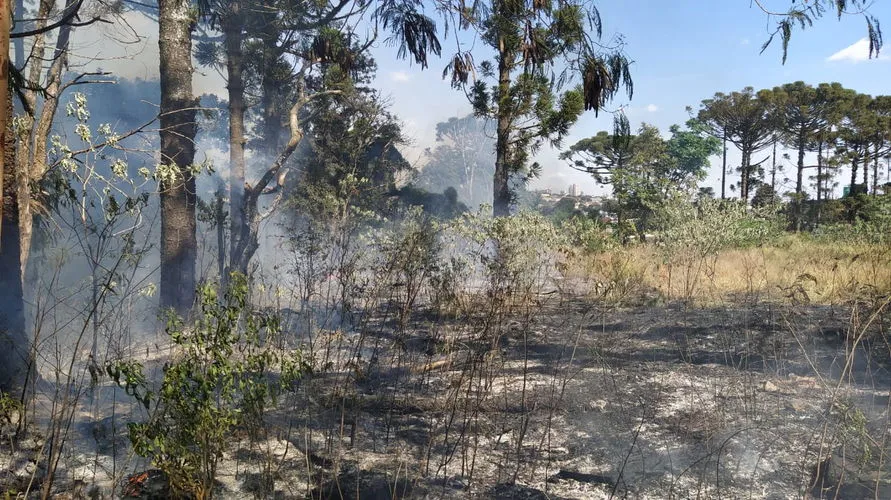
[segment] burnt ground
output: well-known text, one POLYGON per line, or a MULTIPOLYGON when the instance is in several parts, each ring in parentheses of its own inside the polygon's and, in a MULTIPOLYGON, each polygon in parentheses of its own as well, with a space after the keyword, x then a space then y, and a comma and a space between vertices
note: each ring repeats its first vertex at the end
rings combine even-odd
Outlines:
MULTIPOLYGON (((318 369, 270 417, 267 437, 251 444, 241 433, 232 434, 233 449, 220 466, 218 498, 338 498, 891 498, 891 468, 888 464, 891 375, 888 347, 877 334, 888 327, 877 320, 859 341, 849 307, 731 301, 718 308, 686 308, 678 304, 617 308, 551 295, 491 326, 486 317, 457 321, 430 313, 414 315, 408 323, 371 319, 355 332, 328 331, 311 339, 318 369)), ((73 451, 65 480, 110 487, 127 474, 148 467, 139 460, 111 459, 108 450, 126 448, 123 423, 105 438, 121 445, 73 451), (82 462, 105 463, 105 477, 90 477, 82 462)), ((6 476, 21 483, 22 472, 35 470, 11 453, 6 476)), ((76 440, 93 443, 102 420, 82 427, 76 440)))
POLYGON ((376 328, 383 345, 398 346, 366 357, 371 359, 350 386, 321 377, 306 386, 310 394, 338 394, 336 401, 311 400, 304 421, 321 434, 315 449, 348 465, 339 475, 340 490, 330 482, 313 491, 325 498, 357 498, 344 491, 365 491, 361 498, 612 498, 891 498, 891 467, 887 466, 890 378, 887 343, 853 342, 849 307, 734 303, 720 308, 688 309, 674 305, 603 310, 579 300, 556 299, 542 305, 528 320, 508 320, 493 349, 481 348, 472 327, 430 321, 430 328, 399 336, 376 328), (332 420, 346 423, 331 432, 318 417, 327 409, 332 420), (368 496, 373 478, 392 493, 368 496), (357 487, 356 469, 369 474, 357 487))

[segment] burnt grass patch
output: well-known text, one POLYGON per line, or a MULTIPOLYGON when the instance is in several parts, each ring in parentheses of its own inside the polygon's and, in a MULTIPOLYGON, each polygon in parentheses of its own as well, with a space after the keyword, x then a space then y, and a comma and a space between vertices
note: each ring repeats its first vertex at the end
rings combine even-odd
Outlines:
POLYGON ((627 497, 669 498, 806 497, 873 498, 888 487, 886 434, 891 376, 887 358, 873 345, 845 340, 845 318, 825 306, 756 304, 697 309, 670 304, 657 307, 607 308, 594 306, 581 299, 559 298, 541 306, 535 315, 507 319, 495 338, 479 338, 473 326, 456 322, 431 323, 436 314, 424 311, 412 319, 412 327, 399 331, 394 324, 380 323, 374 327, 394 330, 374 333, 377 349, 352 370, 315 375, 305 383, 299 395, 301 411, 290 413, 292 425, 310 428, 312 437, 295 440, 296 448, 328 460, 317 477, 313 498, 337 498, 329 482, 339 480, 355 487, 357 470, 384 486, 368 486, 364 498, 594 498, 627 497))

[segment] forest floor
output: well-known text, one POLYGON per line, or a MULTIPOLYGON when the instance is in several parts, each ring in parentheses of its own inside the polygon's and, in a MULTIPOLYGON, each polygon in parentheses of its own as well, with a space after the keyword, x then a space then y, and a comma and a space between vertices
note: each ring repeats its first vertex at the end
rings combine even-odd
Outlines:
MULTIPOLYGON (((473 320, 454 321, 431 313, 416 314, 409 329, 390 320, 372 320, 360 333, 333 331, 313 339, 316 358, 332 368, 310 376, 269 415, 266 437, 252 441, 236 432, 218 471, 218 498, 574 498, 891 498, 891 435, 891 368, 888 344, 861 339, 851 328, 851 307, 748 301, 743 296, 717 307, 695 308, 673 303, 609 308, 563 293, 543 296, 534 309, 506 318, 498 336, 482 339, 473 320)), ((59 473, 58 490, 76 497, 73 488, 107 492, 129 474, 149 468, 127 450, 125 396, 118 390, 115 414, 106 406, 78 414, 59 473)), ((0 477, 9 490, 22 491, 37 467, 32 457, 45 445, 37 432, 10 451, 7 431, 0 446, 0 477)), ((164 359, 153 349, 156 366, 164 359)))

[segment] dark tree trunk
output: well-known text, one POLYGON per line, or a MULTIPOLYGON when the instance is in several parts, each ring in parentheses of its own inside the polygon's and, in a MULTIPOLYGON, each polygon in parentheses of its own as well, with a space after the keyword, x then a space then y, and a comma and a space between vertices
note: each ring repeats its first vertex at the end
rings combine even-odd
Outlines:
POLYGON ((817 179, 816 183, 817 195, 817 200, 816 223, 820 225, 822 214, 823 190, 823 143, 821 140, 818 145, 817 168, 817 179))
POLYGON ((878 192, 878 179, 879 157, 879 147, 877 144, 875 152, 873 166, 873 181, 871 191, 872 196, 877 196, 878 192))
POLYGON ((804 163, 806 145, 805 141, 806 139, 803 134, 799 137, 798 146, 797 178, 796 181, 796 194, 801 196, 803 192, 803 175, 805 168, 805 161, 804 163))
MULTIPOLYGON (((7 110, 11 107, 11 96, 9 90, 9 84, 8 59, 10 39, 8 35, 12 21, 9 12, 7 0, 0 0, 0 88, 7 90, 0 93, 0 140, 0 145, 5 151, 7 136, 7 127, 11 120, 12 112, 7 110)), ((6 190, 5 178, 15 178, 6 176, 7 168, 11 172, 15 165, 14 161, 8 161, 4 154, 0 159, 0 197, 0 220, 6 211, 4 194, 6 190)), ((8 139, 13 140, 11 132, 8 139)))
POLYGON ((822 140, 818 145, 817 168, 817 200, 818 202, 822 201, 823 197, 823 164, 822 166, 823 158, 823 145, 822 140))
POLYGON ((190 3, 184 0, 159 0, 159 35, 161 102, 160 135, 162 164, 176 167, 178 175, 161 183, 161 259, 160 304, 163 308, 171 307, 181 314, 187 313, 194 301, 197 248, 196 229, 196 202, 195 179, 191 171, 195 150, 194 140, 197 130, 195 118, 197 103, 192 91, 191 34, 193 22, 190 3))
MULTIPOLYGON (((17 192, 20 247, 20 258, 24 269, 34 270, 34 265, 28 266, 34 225, 37 214, 35 210, 32 189, 33 184, 42 181, 47 171, 47 149, 53 122, 58 106, 62 89, 61 82, 63 69, 67 67, 70 37, 73 27, 67 23, 54 31, 57 35, 53 52, 49 59, 51 63, 45 75, 41 75, 44 64, 33 63, 29 70, 31 81, 41 81, 43 90, 40 94, 43 98, 38 100, 38 92, 33 89, 27 89, 22 93, 23 99, 35 114, 23 113, 20 127, 15 160, 17 164, 16 171, 24 180, 17 182, 17 192)), ((46 49, 45 42, 47 34, 35 36, 31 57, 34 62, 44 59, 46 49)), ((50 13, 52 2, 41 1, 40 12, 50 13)), ((76 0, 65 0, 65 11, 76 6, 76 0)), ((38 20, 35 29, 45 29, 47 20, 38 20)))
MULTIPOLYGON (((26 329, 20 251, 18 209, 15 164, 15 142, 11 119, 12 107, 9 93, 4 92, 0 100, 1 122, 6 125, 0 130, 0 138, 3 148, 0 169, 0 183, 2 195, 0 230, 0 391, 11 394, 18 399, 23 397, 33 367, 31 347, 26 329)), ((0 78, 3 88, 7 88, 7 65, 4 57, 0 57, 0 78)), ((8 33, 8 24, 0 20, 0 33, 8 33)), ((8 37, 5 49, 0 39, 0 54, 8 54, 8 37)), ((5 22, 9 23, 2 6, 4 2, 0 0, 0 19, 6 17, 5 22)))
MULTIPOLYGON (((239 237, 243 232, 245 221, 244 199, 245 183, 245 156, 244 123, 245 107, 243 73, 242 22, 240 18, 240 4, 236 1, 231 1, 228 6, 229 10, 224 26, 224 30, 227 64, 229 111, 230 192, 230 235, 231 241, 230 256, 235 257, 239 237)), ((237 269, 243 272, 247 269, 237 269)))
POLYGON ((748 203, 749 193, 750 169, 750 156, 751 154, 748 148, 744 148, 742 152, 740 189, 741 199, 746 203, 748 203))
POLYGON ((849 191, 849 195, 854 195, 855 193, 856 180, 858 171, 859 161, 859 157, 854 157, 852 161, 851 171, 851 179, 849 191))
POLYGON ((864 148, 863 169, 863 193, 868 195, 869 185, 869 175, 870 159, 869 148, 868 146, 864 148))
POLYGON ((795 203, 794 210, 794 225, 796 231, 800 231, 801 226, 803 199, 803 176, 805 168, 804 160, 805 156, 806 138, 803 131, 799 136, 798 141, 798 154, 795 203))
POLYGON ((723 154, 722 167, 721 190, 721 200, 726 199, 726 184, 727 162, 727 141, 726 128, 723 132, 723 154))
POLYGON ((232 269, 245 273, 252 257, 259 247, 258 233, 260 224, 263 218, 258 207, 259 197, 281 172, 288 160, 297 148, 304 136, 303 125, 300 120, 300 113, 303 107, 308 101, 301 83, 297 83, 300 87, 297 101, 291 108, 289 112, 289 120, 290 135, 289 140, 270 167, 260 178, 253 187, 245 187, 244 208, 244 223, 241 227, 237 246, 230 257, 232 269))
POLYGON ((776 180, 776 148, 777 144, 774 140, 773 147, 772 157, 771 178, 771 187, 774 192, 776 188, 775 184, 776 180))
POLYGON ((493 212, 495 217, 510 216, 511 191, 509 183, 510 175, 509 152, 510 130, 509 106, 510 76, 509 55, 502 48, 499 58, 498 111, 496 137, 496 151, 495 170, 493 182, 493 212))
POLYGON ((261 99, 263 122, 262 126, 264 130, 261 147, 265 154, 264 162, 270 159, 282 148, 283 113, 279 104, 282 97, 277 97, 277 85, 275 79, 268 77, 264 77, 261 86, 262 95, 261 99))

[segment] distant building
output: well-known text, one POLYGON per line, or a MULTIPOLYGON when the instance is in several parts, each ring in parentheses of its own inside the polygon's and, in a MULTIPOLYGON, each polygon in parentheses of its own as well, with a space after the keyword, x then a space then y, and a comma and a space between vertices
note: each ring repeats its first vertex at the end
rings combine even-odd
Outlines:
POLYGON ((578 196, 578 188, 577 184, 571 184, 569 187, 569 196, 575 197, 578 196))

